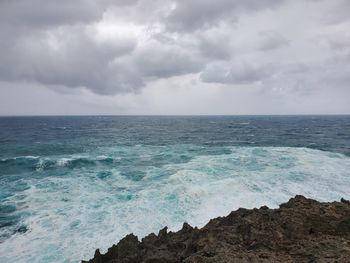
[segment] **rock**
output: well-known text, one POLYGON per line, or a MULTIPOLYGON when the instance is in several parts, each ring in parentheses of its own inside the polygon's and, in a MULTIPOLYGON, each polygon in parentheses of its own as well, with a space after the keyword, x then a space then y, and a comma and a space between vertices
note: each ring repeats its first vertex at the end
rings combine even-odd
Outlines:
POLYGON ((106 254, 102 255, 97 249, 94 258, 86 262, 93 263, 175 263, 181 262, 190 263, 209 263, 264 262, 350 262, 350 202, 343 199, 339 202, 323 203, 298 195, 283 204, 277 209, 271 209, 266 206, 252 210, 240 208, 227 216, 213 219, 201 229, 193 228, 188 224, 184 223, 182 229, 177 232, 168 232, 166 227, 159 231, 158 236, 152 233, 139 241, 137 237, 131 234, 122 239, 118 244, 111 247, 106 254))

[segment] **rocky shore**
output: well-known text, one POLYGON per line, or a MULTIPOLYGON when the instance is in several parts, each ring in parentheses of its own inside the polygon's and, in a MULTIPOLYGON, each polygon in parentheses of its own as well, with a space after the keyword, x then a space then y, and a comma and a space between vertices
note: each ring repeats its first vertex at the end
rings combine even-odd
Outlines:
POLYGON ((173 263, 177 262, 196 263, 204 263, 215 262, 219 263, 248 262, 331 262, 350 263, 350 202, 343 199, 339 202, 323 203, 300 196, 296 196, 276 209, 270 209, 265 206, 258 209, 245 209, 241 208, 225 217, 220 217, 210 220, 208 224, 200 229, 192 227, 185 223, 179 232, 168 232, 166 228, 160 230, 158 236, 152 233, 139 241, 137 237, 132 234, 128 235, 117 244, 108 249, 107 253, 103 255, 97 249, 93 259, 81 262, 100 263, 173 263))

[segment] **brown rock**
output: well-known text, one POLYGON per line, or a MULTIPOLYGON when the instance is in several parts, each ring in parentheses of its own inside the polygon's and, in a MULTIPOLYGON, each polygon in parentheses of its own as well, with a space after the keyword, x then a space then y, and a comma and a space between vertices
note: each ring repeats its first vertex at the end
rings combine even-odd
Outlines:
POLYGON ((193 263, 200 263, 273 262, 333 262, 346 263, 350 262, 350 202, 343 199, 339 202, 321 203, 299 195, 280 205, 279 209, 270 209, 264 206, 259 209, 250 210, 241 208, 225 217, 213 219, 201 229, 193 228, 185 222, 181 230, 175 233, 167 232, 167 228, 160 230, 158 235, 151 234, 139 241, 136 236, 131 234, 122 239, 118 244, 111 247, 106 254, 101 255, 99 250, 96 250, 94 258, 87 262, 94 263, 176 263, 180 262, 193 263))

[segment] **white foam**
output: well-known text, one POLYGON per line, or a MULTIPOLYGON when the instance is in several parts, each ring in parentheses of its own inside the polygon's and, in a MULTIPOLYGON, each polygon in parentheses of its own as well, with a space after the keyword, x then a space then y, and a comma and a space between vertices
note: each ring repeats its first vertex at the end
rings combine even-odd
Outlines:
POLYGON ((66 166, 69 162, 73 160, 72 158, 62 158, 58 160, 57 161, 57 165, 60 166, 66 166))
POLYGON ((0 160, 4 162, 7 161, 21 159, 37 159, 41 157, 39 156, 33 156, 30 155, 26 156, 18 156, 10 158, 3 158, 0 160))
MULTIPOLYGON (((96 176, 96 172, 88 172, 84 170, 75 170, 73 175, 65 177, 28 178, 27 182, 31 187, 23 192, 21 202, 25 202, 24 211, 31 214, 22 221, 30 230, 24 234, 17 234, 0 244, 0 262, 78 262, 82 259, 92 258, 95 248, 102 248, 102 252, 125 235, 132 232, 142 237, 148 233, 157 231, 166 225, 172 230, 177 230, 185 220, 193 225, 202 226, 211 218, 226 215, 232 210, 242 207, 250 208, 265 205, 275 207, 296 194, 301 194, 323 201, 350 198, 350 158, 344 155, 303 148, 264 147, 231 147, 231 154, 199 156, 186 163, 170 164, 160 167, 145 167, 146 176, 140 181, 135 181, 121 175, 118 166, 110 170, 110 175, 102 180, 96 176), (166 170, 168 174, 160 176, 166 170)), ((171 151, 171 148, 158 147, 158 152, 171 151)), ((157 148, 153 147, 148 153, 157 154, 157 148)), ((142 159, 146 151, 137 152, 142 159)), ((10 201, 19 202, 14 195, 10 201)), ((179 146, 175 147, 174 152, 179 153, 179 146)), ((183 152, 187 149, 184 145, 183 152)))

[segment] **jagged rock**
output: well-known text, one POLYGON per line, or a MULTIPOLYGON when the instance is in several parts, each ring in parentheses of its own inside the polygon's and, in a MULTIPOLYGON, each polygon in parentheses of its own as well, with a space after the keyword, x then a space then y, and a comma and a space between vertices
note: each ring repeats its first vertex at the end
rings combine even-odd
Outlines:
POLYGON ((346 263, 350 262, 350 202, 343 199, 339 202, 323 203, 298 195, 283 204, 277 209, 270 209, 264 206, 259 209, 250 210, 241 208, 225 217, 213 219, 201 229, 193 228, 185 222, 183 228, 177 232, 168 232, 166 228, 160 230, 158 236, 153 233, 138 241, 137 237, 131 234, 122 239, 118 244, 111 247, 106 254, 101 255, 99 250, 96 250, 94 258, 86 262, 93 263, 176 263, 200 263, 283 262, 333 262, 346 263))

